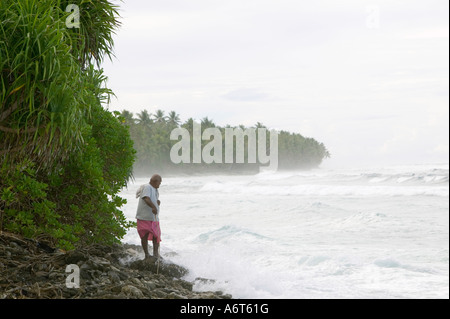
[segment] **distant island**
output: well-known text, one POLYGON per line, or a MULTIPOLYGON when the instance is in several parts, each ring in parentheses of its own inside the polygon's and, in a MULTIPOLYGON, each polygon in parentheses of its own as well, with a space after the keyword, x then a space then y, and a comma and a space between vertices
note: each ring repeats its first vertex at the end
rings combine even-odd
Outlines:
MULTIPOLYGON (((217 128, 221 133, 222 143, 225 143, 225 131, 228 127, 242 130, 263 128, 270 129, 258 121, 253 127, 247 127, 243 125, 233 126, 229 125, 223 126, 216 125, 212 119, 205 117, 197 121, 191 118, 182 123, 180 116, 174 110, 167 114, 162 110, 157 110, 153 115, 145 109, 136 114, 124 109, 119 116, 123 124, 129 127, 130 135, 136 151, 136 158, 133 169, 136 176, 148 175, 156 171, 166 173, 183 173, 187 174, 198 173, 257 173, 265 165, 258 162, 252 163, 248 159, 248 138, 244 138, 244 161, 235 161, 228 163, 224 160, 219 163, 207 163, 203 161, 195 163, 191 161, 179 163, 174 163, 170 157, 171 148, 179 141, 170 139, 171 132, 177 128, 185 128, 190 134, 190 144, 193 144, 193 129, 194 123, 200 124, 202 133, 209 128, 217 128)), ((283 131, 278 131, 278 170, 295 169, 309 169, 318 167, 324 159, 329 158, 330 154, 325 145, 310 137, 305 137, 298 133, 283 131)), ((200 142, 202 148, 211 141, 204 140, 200 142)), ((267 149, 269 153, 269 136, 267 136, 267 149)), ((225 158, 225 153, 220 155, 225 158)), ((190 154, 192 160, 193 154, 190 154)))

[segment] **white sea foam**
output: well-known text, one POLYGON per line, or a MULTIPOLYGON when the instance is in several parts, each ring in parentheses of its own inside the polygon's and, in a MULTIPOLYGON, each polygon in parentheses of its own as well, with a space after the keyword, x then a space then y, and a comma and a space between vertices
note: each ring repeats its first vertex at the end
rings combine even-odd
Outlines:
MULTIPOLYGON (((222 290, 238 298, 449 298, 449 204, 448 165, 419 165, 370 169, 320 170, 297 172, 262 173, 252 176, 222 176, 164 177, 160 191, 162 236, 161 251, 163 256, 187 267, 191 271, 185 279, 193 281, 196 290, 222 290), (198 277, 212 279, 199 281, 198 277)), ((135 187, 149 181, 148 177, 137 180, 121 193, 128 201, 123 210, 129 219, 134 219, 137 203, 134 197, 135 187)), ((123 241, 140 244, 136 230, 130 230, 123 241)))

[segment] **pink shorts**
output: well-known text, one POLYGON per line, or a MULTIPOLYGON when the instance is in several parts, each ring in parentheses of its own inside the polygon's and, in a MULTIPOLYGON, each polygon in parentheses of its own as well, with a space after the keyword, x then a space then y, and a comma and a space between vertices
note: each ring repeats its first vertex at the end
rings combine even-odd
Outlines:
POLYGON ((137 230, 140 237, 141 238, 145 238, 143 237, 147 235, 148 240, 153 240, 153 237, 155 237, 157 241, 157 243, 161 242, 161 236, 160 223, 158 222, 148 221, 137 219, 137 230))

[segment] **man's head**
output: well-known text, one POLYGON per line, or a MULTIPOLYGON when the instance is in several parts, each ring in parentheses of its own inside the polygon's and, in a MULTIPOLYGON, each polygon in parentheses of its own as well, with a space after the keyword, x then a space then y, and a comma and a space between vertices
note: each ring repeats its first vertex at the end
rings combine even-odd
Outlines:
POLYGON ((161 184, 162 180, 161 176, 157 174, 155 174, 151 177, 150 181, 150 185, 151 185, 155 188, 159 188, 160 184, 161 184))

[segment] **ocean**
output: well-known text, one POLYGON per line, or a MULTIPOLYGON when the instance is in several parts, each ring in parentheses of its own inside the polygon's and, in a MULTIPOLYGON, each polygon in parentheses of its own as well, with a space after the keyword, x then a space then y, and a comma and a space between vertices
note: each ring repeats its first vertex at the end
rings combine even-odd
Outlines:
MULTIPOLYGON (((164 177, 160 188, 162 240, 160 250, 162 257, 186 267, 190 272, 184 279, 195 282, 194 289, 200 291, 222 291, 236 298, 266 299, 324 298, 449 298, 449 164, 397 166, 380 168, 316 169, 308 171, 264 172, 254 175, 228 175, 164 177)), ((127 218, 134 220, 137 204, 135 193, 139 185, 149 182, 150 176, 135 178, 120 194, 129 202, 122 208, 127 218)), ((131 229, 124 238, 124 242, 141 245, 136 229, 131 229)))

